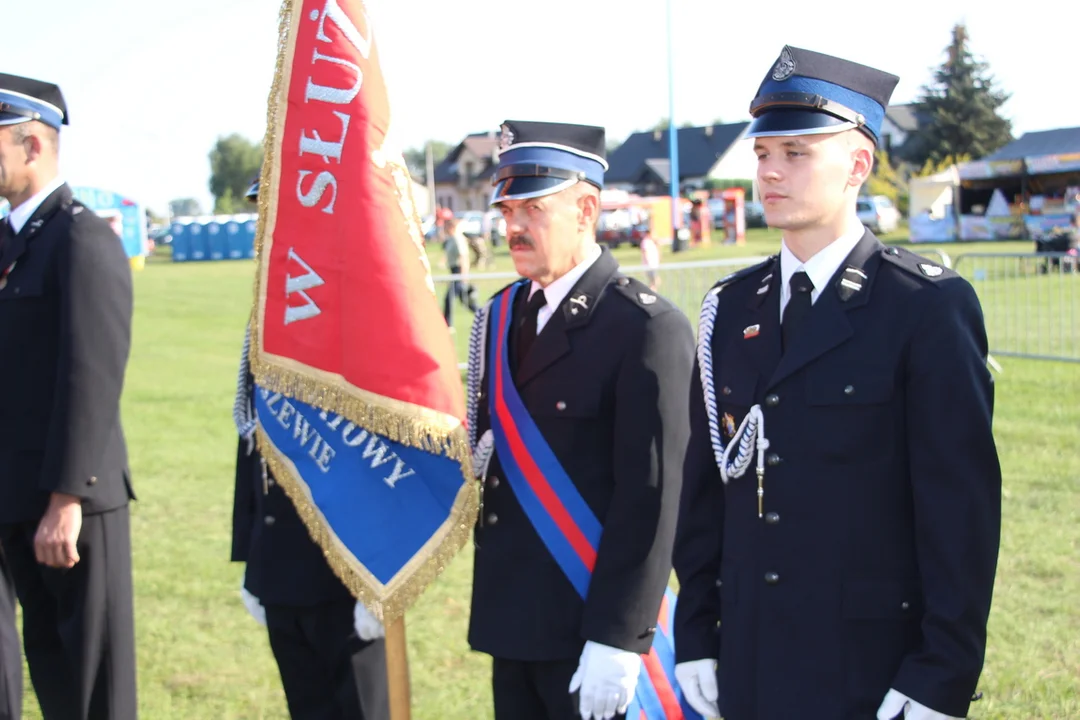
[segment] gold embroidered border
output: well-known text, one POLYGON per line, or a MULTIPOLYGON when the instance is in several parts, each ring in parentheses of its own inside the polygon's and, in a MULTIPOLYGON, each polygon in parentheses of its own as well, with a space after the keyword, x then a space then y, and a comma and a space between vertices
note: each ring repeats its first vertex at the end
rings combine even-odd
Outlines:
POLYGON ((478 499, 475 483, 465 482, 459 490, 447 519, 390 583, 384 585, 368 572, 336 535, 312 499, 294 464, 280 453, 259 424, 256 434, 258 448, 273 475, 292 502, 314 542, 320 547, 330 567, 351 593, 386 625, 400 618, 447 566, 469 539, 478 509, 478 499))

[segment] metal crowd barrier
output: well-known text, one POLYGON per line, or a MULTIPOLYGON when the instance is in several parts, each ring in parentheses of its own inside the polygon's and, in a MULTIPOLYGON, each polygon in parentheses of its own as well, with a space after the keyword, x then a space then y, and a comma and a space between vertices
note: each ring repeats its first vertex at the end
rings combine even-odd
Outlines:
POLYGON ((953 268, 972 283, 980 299, 988 332, 990 352, 995 356, 1080 362, 1080 258, 1066 253, 963 253, 954 258, 953 268))
MULTIPOLYGON (((695 331, 702 301, 708 289, 723 277, 739 269, 764 261, 767 256, 755 256, 687 262, 663 262, 656 273, 658 280, 655 291, 677 305, 689 318, 695 331)), ((473 290, 472 298, 477 306, 482 306, 496 291, 520 278, 515 272, 470 273, 466 281, 473 290)), ((460 368, 464 369, 466 365, 472 314, 464 303, 454 297, 451 307, 450 321, 460 368)), ((442 307, 452 281, 461 280, 461 275, 433 275, 437 297, 442 307)), ((622 273, 648 284, 647 266, 620 266, 622 273)))
MULTIPOLYGON (((1019 253, 963 253, 953 258, 939 249, 918 248, 920 254, 938 256, 944 266, 953 268, 973 284, 983 309, 992 356, 1080 362, 1080 258, 1064 253, 1025 254, 1019 253)), ((709 288, 727 274, 764 260, 763 256, 688 262, 666 262, 659 267, 656 291, 673 302, 687 315, 695 329, 702 299, 709 288)), ((519 277, 513 272, 471 273, 468 278, 475 304, 479 307, 497 291, 519 277)), ((451 324, 460 367, 465 367, 472 316, 466 306, 455 298, 451 310, 451 324)), ((451 281, 461 279, 461 275, 435 275, 434 279, 438 300, 443 303, 451 281)), ((621 267, 622 272, 648 284, 647 267, 638 265, 621 267)), ((1000 371, 998 363, 991 358, 991 363, 1000 371)))

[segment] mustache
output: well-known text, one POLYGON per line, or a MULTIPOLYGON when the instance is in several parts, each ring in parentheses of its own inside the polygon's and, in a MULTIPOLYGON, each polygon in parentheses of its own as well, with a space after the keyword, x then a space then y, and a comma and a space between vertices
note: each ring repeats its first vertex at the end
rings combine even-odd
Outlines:
POLYGON ((535 244, 532 238, 525 234, 518 235, 510 239, 509 246, 512 249, 517 247, 532 248, 535 244))

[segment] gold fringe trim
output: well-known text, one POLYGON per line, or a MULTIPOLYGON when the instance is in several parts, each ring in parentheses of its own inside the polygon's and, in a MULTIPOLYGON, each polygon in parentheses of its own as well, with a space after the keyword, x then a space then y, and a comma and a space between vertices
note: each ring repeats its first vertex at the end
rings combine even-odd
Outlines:
POLYGON ((438 531, 388 585, 383 585, 361 565, 337 537, 311 498, 294 465, 279 453, 260 425, 256 431, 258 448, 274 477, 291 500, 314 542, 319 546, 332 570, 351 593, 386 625, 402 617, 432 582, 436 580, 469 539, 478 509, 479 501, 474 482, 464 482, 454 502, 449 516, 438 531))
MULTIPOLYGON (((467 435, 460 421, 432 410, 377 396, 357 397, 357 391, 344 388, 344 381, 336 377, 314 378, 263 359, 261 329, 268 265, 264 260, 272 246, 281 163, 277 153, 283 132, 294 49, 290 42, 301 19, 295 11, 303 6, 302 0, 283 0, 279 11, 278 50, 273 80, 269 92, 255 242, 257 261, 250 323, 252 338, 249 357, 252 372, 261 387, 342 416, 362 428, 398 443, 445 456, 459 463, 464 479, 446 522, 388 586, 378 582, 341 543, 315 505, 294 465, 279 453, 260 426, 256 433, 259 451, 293 503, 314 541, 322 550, 331 568, 354 596, 387 625, 402 616, 467 542, 480 509, 467 435)), ((411 181, 402 159, 396 157, 388 163, 406 225, 426 271, 428 289, 435 295, 430 266, 420 233, 420 223, 411 194, 411 181)))

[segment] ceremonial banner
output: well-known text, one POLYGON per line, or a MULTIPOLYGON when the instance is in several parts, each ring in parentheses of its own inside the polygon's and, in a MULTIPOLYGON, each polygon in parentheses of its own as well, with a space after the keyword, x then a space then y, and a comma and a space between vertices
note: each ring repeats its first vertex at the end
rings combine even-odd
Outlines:
POLYGON ((399 151, 389 141, 391 117, 379 64, 374 27, 361 0, 286 0, 281 11, 278 60, 270 98, 260 186, 256 245, 258 261, 250 359, 257 385, 258 447, 342 582, 381 620, 396 621, 466 541, 478 510, 464 419, 464 397, 453 345, 437 302, 412 197, 410 177, 399 151))

